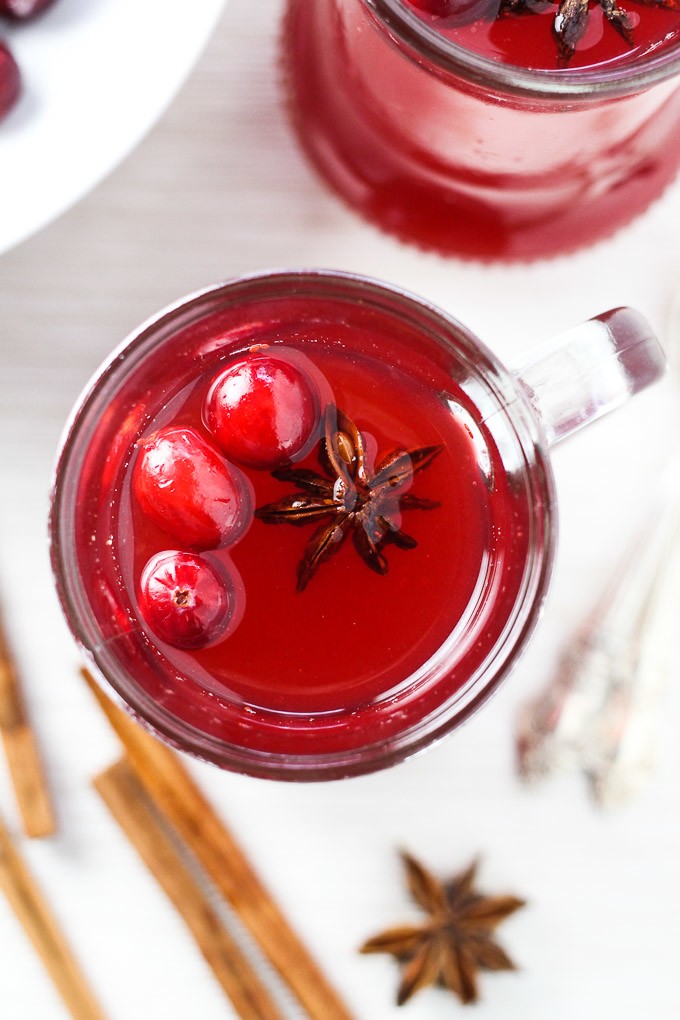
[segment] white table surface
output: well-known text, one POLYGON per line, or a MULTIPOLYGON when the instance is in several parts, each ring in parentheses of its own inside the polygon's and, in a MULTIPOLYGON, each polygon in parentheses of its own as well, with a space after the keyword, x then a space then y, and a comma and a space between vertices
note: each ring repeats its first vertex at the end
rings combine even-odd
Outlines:
MULTIPOLYGON (((509 361, 534 343, 608 307, 628 302, 644 311, 663 337, 680 276, 680 187, 674 186, 650 212, 611 241, 576 256, 530 266, 490 267, 446 261, 401 246, 355 219, 318 181, 296 149, 283 112, 275 61, 281 0, 230 0, 206 53, 160 124, 114 174, 61 219, 0 259, 0 592, 56 796, 60 825, 58 837, 43 843, 22 840, 11 788, 0 760, 0 809, 49 897, 111 1020, 223 1019, 234 1014, 175 914, 90 788, 90 778, 118 755, 118 746, 76 674, 77 656, 53 595, 46 550, 45 517, 51 465, 65 416, 91 372, 128 330, 165 303, 210 281, 267 267, 322 266, 367 272, 417 291, 455 313, 509 361)), ((550 677, 559 653, 601 590, 644 515, 657 475, 678 429, 677 390, 669 380, 555 451, 554 463, 561 505, 561 541, 552 591, 539 631, 519 668, 491 704, 461 731, 420 758, 371 777, 313 787, 275 784, 190 766, 360 1020, 439 1020, 465 1011, 447 994, 426 990, 401 1011, 393 1003, 398 971, 389 957, 360 957, 357 946, 377 930, 416 916, 403 887, 395 848, 404 845, 446 876, 481 853, 487 889, 522 893, 531 905, 504 924, 498 936, 522 969, 519 973, 482 976, 483 1002, 469 1014, 480 1020, 676 1020, 680 1013, 680 905, 679 684, 669 694, 659 739, 659 763, 646 789, 628 807, 604 813, 593 805, 581 777, 563 776, 527 790, 515 777, 512 734, 518 707, 550 677)), ((5 1020, 61 1020, 67 1015, 12 913, 0 898, 0 1016, 5 1020)))

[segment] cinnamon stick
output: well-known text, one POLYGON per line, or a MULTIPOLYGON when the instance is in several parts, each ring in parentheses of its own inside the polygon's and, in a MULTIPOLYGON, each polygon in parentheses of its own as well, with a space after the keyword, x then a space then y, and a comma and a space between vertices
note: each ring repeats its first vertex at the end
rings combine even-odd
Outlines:
POLYGON ((36 949, 64 1002, 76 1020, 104 1020, 104 1015, 94 998, 47 904, 1 822, 0 823, 0 886, 36 949))
POLYGON ((54 833, 56 825, 51 799, 38 749, 37 740, 28 720, 21 693, 19 679, 3 627, 0 620, 0 729, 10 774, 26 834, 30 837, 45 837, 54 833))
POLYGON ((123 744, 142 784, 151 798, 160 808, 201 863, 212 880, 232 906, 313 1020, 353 1020, 351 1014, 309 953, 256 873, 236 840, 219 818, 174 753, 144 731, 105 696, 89 673, 83 669, 83 676, 123 744))
POLYGON ((242 1020, 283 1020, 281 1013, 236 942, 225 928, 195 880, 169 835, 129 762, 124 758, 97 776, 92 783, 116 820, 190 929, 202 953, 242 1020))

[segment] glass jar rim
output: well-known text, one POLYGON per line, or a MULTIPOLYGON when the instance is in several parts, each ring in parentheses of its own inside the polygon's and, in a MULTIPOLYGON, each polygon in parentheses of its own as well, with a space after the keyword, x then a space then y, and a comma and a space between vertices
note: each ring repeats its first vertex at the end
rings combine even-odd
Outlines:
POLYGON ((635 94, 680 74, 680 45, 646 55, 638 60, 615 67, 584 68, 563 70, 535 69, 500 63, 461 47, 433 28, 400 0, 361 0, 373 17, 383 26, 394 43, 411 51, 418 60, 426 60, 435 66, 440 74, 449 74, 481 88, 493 89, 509 96, 557 101, 592 102, 635 94))

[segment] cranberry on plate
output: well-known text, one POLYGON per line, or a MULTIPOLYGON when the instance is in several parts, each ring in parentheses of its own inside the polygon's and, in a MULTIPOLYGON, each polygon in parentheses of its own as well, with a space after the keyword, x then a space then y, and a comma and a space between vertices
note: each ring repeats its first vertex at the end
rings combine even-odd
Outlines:
POLYGON ((27 20, 39 14, 54 2, 54 0, 0 0, 0 16, 7 17, 16 20, 27 20))
POLYGON ((18 66, 11 52, 5 43, 0 42, 0 119, 4 117, 15 104, 21 91, 21 79, 18 66))

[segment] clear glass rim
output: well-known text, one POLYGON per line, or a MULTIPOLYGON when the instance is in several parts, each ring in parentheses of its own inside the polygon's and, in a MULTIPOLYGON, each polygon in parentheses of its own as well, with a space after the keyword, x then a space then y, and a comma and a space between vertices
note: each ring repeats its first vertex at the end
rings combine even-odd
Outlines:
POLYGON ((230 771, 277 780, 306 781, 333 780, 377 771, 406 760, 436 743, 470 717, 494 693, 517 662, 536 624, 553 567, 556 531, 554 484, 548 460, 542 455, 543 437, 527 402, 517 393, 523 412, 514 407, 528 435, 521 445, 533 447, 544 497, 543 546, 533 551, 526 587, 506 641, 507 653, 500 664, 487 663, 481 674, 473 678, 433 717, 428 717, 398 736, 346 751, 295 756, 254 750, 230 744, 203 732, 163 708, 129 677, 106 644, 93 645, 92 634, 98 626, 88 611, 85 592, 70 580, 77 568, 76 552, 69 545, 69 500, 73 495, 89 421, 98 411, 98 401, 110 393, 118 377, 128 372, 128 356, 134 361, 164 343, 169 325, 195 311, 195 322, 224 298, 289 294, 351 293, 364 300, 399 302, 399 312, 418 313, 440 334, 457 334, 469 339, 484 360, 484 368, 506 381, 511 375, 496 356, 455 318, 417 295, 370 277, 327 270, 279 270, 245 276, 206 287, 172 303, 147 320, 115 348, 84 389, 66 425, 56 462, 50 505, 49 532, 52 567, 60 603, 70 629, 92 673, 143 725, 174 747, 230 771))
POLYGON ((641 92, 680 73, 680 44, 617 67, 595 69, 540 70, 501 64, 459 46, 428 25, 413 11, 405 7, 401 0, 360 0, 364 5, 385 28, 395 43, 412 51, 418 59, 425 59, 440 70, 481 87, 498 91, 512 96, 557 101, 570 99, 574 101, 592 102, 641 92))

